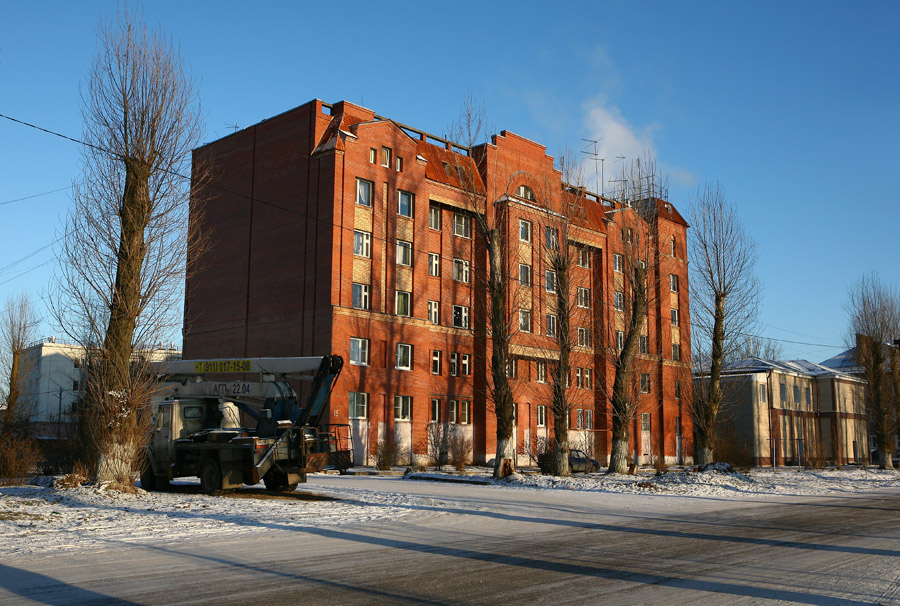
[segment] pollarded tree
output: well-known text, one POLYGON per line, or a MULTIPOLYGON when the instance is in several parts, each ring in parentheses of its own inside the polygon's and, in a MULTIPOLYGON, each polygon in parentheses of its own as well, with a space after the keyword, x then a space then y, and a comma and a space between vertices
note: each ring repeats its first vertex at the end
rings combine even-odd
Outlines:
POLYGON ((693 346, 694 357, 708 374, 708 379, 697 383, 694 390, 693 407, 696 463, 712 463, 723 401, 721 374, 723 365, 747 340, 747 333, 754 324, 757 317, 759 286, 755 273, 757 255, 754 241, 744 229, 735 208, 728 203, 723 188, 717 184, 708 184, 698 189, 691 212, 692 236, 690 243, 690 257, 692 266, 693 346))
POLYGON ((857 362, 862 369, 867 382, 865 401, 870 426, 869 433, 874 436, 880 456, 879 465, 880 469, 893 469, 892 460, 894 441, 900 427, 900 373, 897 349, 894 341, 900 333, 900 293, 894 288, 883 283, 875 273, 861 277, 849 290, 846 308, 850 316, 849 341, 855 342, 857 362))
POLYGON ((29 370, 28 364, 22 355, 25 349, 34 338, 39 319, 27 295, 21 294, 9 298, 0 315, 0 401, 4 405, 0 419, 0 436, 17 432, 29 417, 28 396, 24 387, 29 370))
POLYGON ((98 28, 99 48, 83 92, 84 143, 82 184, 77 186, 61 249, 52 310, 62 330, 87 349, 85 405, 98 462, 97 479, 131 483, 145 437, 150 384, 135 363, 141 354, 180 326, 180 307, 187 258, 196 260, 199 241, 188 233, 190 153, 200 142, 201 126, 196 87, 185 71, 176 46, 160 31, 150 31, 129 11, 98 28))

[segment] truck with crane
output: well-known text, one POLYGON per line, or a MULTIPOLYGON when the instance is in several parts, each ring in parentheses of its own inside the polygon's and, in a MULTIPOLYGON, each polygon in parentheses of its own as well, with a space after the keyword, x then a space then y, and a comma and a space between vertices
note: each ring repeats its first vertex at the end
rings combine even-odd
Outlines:
POLYGON ((145 490, 164 489, 171 480, 180 477, 199 477, 202 490, 209 493, 263 482, 268 490, 291 491, 311 473, 330 467, 343 473, 351 464, 349 425, 322 424, 327 402, 342 368, 343 360, 337 355, 309 357, 186 360, 160 362, 151 364, 162 388, 151 406, 153 421, 141 483, 145 490), (311 382, 310 392, 302 406, 289 380, 311 382))

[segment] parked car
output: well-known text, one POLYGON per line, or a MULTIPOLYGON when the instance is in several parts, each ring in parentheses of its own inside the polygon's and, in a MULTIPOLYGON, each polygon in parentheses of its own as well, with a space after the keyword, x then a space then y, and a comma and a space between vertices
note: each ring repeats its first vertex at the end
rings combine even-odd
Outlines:
MULTIPOLYGON (((569 451, 569 465, 572 472, 594 473, 600 470, 600 465, 598 461, 589 457, 581 450, 574 449, 569 451)), ((547 474, 552 474, 554 465, 553 463, 554 453, 550 451, 541 454, 538 458, 538 464, 542 473, 547 474)))

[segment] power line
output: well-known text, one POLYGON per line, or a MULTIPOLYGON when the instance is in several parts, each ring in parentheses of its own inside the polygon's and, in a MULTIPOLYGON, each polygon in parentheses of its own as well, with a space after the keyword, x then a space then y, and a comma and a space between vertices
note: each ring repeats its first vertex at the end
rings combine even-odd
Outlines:
POLYGON ((70 185, 68 186, 53 190, 19 198, 0 202, 0 206, 6 205, 39 197, 71 189, 76 185, 70 185))

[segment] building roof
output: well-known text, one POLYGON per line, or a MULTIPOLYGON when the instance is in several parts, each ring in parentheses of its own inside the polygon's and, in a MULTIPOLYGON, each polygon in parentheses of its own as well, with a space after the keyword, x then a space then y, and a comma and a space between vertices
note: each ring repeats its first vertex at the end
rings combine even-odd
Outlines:
POLYGON ((755 357, 745 359, 730 363, 725 366, 724 372, 730 373, 739 373, 777 371, 788 373, 804 375, 812 377, 831 376, 846 378, 854 378, 847 372, 805 360, 800 359, 783 361, 767 360, 755 357))

